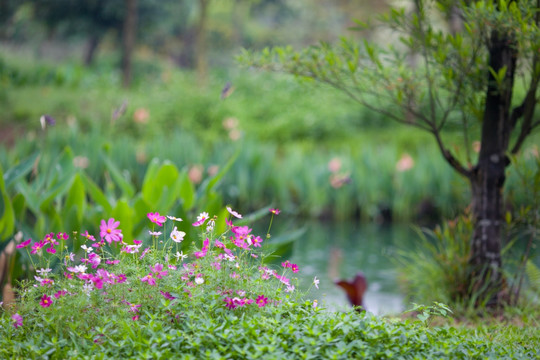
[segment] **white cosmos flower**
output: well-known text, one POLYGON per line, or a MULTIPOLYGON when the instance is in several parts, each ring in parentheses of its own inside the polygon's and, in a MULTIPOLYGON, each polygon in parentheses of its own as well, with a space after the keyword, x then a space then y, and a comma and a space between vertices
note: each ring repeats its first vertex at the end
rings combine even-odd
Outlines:
POLYGON ((93 248, 92 247, 88 247, 85 245, 83 245, 80 247, 88 253, 92 252, 93 250, 93 248))
POLYGON ((175 256, 177 260, 182 260, 188 257, 187 255, 183 254, 182 250, 181 252, 177 252, 174 256, 175 256))
POLYGON ((177 227, 174 227, 174 228, 170 235, 171 238, 174 242, 179 243, 183 241, 186 234, 185 232, 179 231, 178 232, 177 227))
POLYGON ((177 217, 167 215, 167 218, 174 221, 184 221, 180 218, 175 218, 177 217))

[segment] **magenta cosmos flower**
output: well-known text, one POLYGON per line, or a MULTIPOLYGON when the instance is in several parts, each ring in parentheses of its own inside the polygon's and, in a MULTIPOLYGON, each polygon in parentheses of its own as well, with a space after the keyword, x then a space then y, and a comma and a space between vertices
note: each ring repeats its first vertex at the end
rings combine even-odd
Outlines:
POLYGON ((259 295, 261 296, 258 296, 255 302, 260 307, 265 307, 268 302, 268 298, 263 295, 259 295))
POLYGON ((44 294, 41 299, 40 301, 40 305, 45 308, 46 307, 50 307, 52 304, 52 299, 46 294, 44 294))
POLYGON ((166 217, 161 215, 157 212, 155 213, 148 213, 147 216, 150 220, 151 221, 159 226, 163 226, 163 224, 166 220, 166 217))
POLYGON ((105 220, 101 220, 100 231, 100 236, 110 244, 113 241, 117 242, 121 241, 123 236, 120 229, 117 229, 121 222, 115 220, 114 218, 110 218, 107 223, 105 220))
POLYGON ((277 209, 270 209, 270 211, 272 214, 279 215, 280 211, 280 210, 276 208, 277 209))
POLYGON ((16 246, 16 248, 23 248, 29 245, 32 240, 33 239, 29 239, 25 241, 24 241, 16 246))
POLYGON ((14 322, 13 325, 16 329, 17 328, 23 325, 23 318, 20 314, 16 313, 11 317, 14 322))

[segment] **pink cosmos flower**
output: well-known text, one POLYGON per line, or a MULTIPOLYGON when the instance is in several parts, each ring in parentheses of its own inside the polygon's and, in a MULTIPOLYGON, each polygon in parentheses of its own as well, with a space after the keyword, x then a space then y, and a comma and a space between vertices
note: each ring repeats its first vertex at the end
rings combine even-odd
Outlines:
POLYGON ((103 288, 103 280, 102 278, 98 276, 94 276, 90 275, 90 279, 96 288, 101 289, 103 288))
POLYGON ((163 226, 163 224, 166 220, 166 217, 161 215, 157 212, 153 213, 148 213, 147 216, 150 220, 152 222, 158 225, 159 226, 163 226))
POLYGON ((163 265, 159 263, 156 263, 153 267, 151 266, 150 268, 152 272, 156 275, 156 277, 160 279, 167 275, 168 272, 166 271, 167 270, 163 271, 163 265))
POLYGON ((299 269, 300 268, 296 265, 298 264, 291 264, 291 266, 290 266, 293 273, 298 273, 299 269))
POLYGON ((101 262, 101 260, 100 256, 95 253, 90 253, 88 257, 88 261, 92 264, 92 268, 94 269, 98 267, 101 262))
POLYGON ((139 258, 140 260, 144 258, 146 254, 150 251, 150 248, 148 247, 144 249, 140 257, 139 258))
POLYGON ((226 208, 228 212, 232 215, 237 218, 242 219, 242 215, 237 212, 233 210, 232 209, 231 207, 227 206, 226 208))
POLYGON ((260 236, 257 236, 251 239, 251 240, 254 247, 261 247, 261 244, 263 240, 262 239, 260 236))
POLYGON ((176 298, 168 292, 160 291, 161 295, 167 299, 169 300, 173 300, 176 298))
POLYGON ((279 215, 280 211, 281 212, 280 210, 276 208, 277 209, 270 209, 270 211, 272 214, 279 215))
POLYGON ((208 250, 209 244, 209 238, 205 239, 203 243, 203 247, 201 251, 197 252, 194 253, 195 257, 200 258, 206 256, 208 250))
POLYGON ((67 291, 63 290, 60 290, 54 294, 54 297, 57 299, 67 294, 67 291))
POLYGON ((43 294, 40 301, 40 305, 45 308, 48 307, 50 307, 52 304, 52 300, 47 294, 43 294))
POLYGON ((128 304, 130 305, 130 309, 129 311, 136 313, 138 312, 140 307, 141 307, 141 304, 128 304))
MULTIPOLYGON (((17 245, 16 248, 23 248, 29 245, 32 239, 29 239, 17 245)), ((17 314, 16 314, 14 315, 19 315, 17 314)))
POLYGON ((47 243, 51 243, 55 242, 55 238, 54 240, 55 235, 54 233, 50 233, 46 235, 45 236, 43 240, 43 242, 47 243))
POLYGON ((95 237, 94 236, 89 234, 88 231, 86 231, 80 235, 82 236, 88 239, 88 240, 95 241, 95 237))
POLYGON ((122 240, 123 236, 120 229, 117 229, 121 222, 115 220, 114 218, 110 218, 107 223, 105 220, 101 220, 100 231, 100 236, 104 239, 110 244, 113 241, 117 242, 122 240))
POLYGON ((279 274, 274 274, 275 279, 276 278, 284 284, 286 285, 290 285, 289 279, 284 276, 278 275, 279 274))
POLYGON ((315 276, 313 281, 313 285, 318 289, 319 289, 319 284, 320 280, 315 276))
POLYGON ((192 226, 197 227, 201 225, 208 219, 209 219, 209 214, 206 212, 201 212, 197 218, 197 221, 192 224, 192 226))
POLYGON ((229 309, 231 310, 237 307, 236 306, 236 305, 233 299, 234 298, 226 297, 224 300, 226 304, 225 306, 229 309))
POLYGON ((46 251, 47 252, 53 254, 57 253, 56 252, 56 249, 52 246, 51 246, 47 248, 46 251))
POLYGON ((14 322, 13 325, 16 329, 17 328, 23 325, 23 318, 20 314, 16 313, 11 316, 11 317, 14 322))
POLYGON ((65 233, 57 233, 57 235, 56 235, 58 240, 68 240, 70 236, 65 233))
POLYGON ((263 295, 259 295, 255 301, 255 303, 260 307, 265 307, 268 302, 268 298, 263 295))
POLYGON ((45 245, 45 243, 41 241, 33 244, 31 254, 35 254, 39 252, 45 245))
POLYGON ((148 275, 142 278, 141 279, 142 282, 147 282, 149 286, 150 285, 156 285, 156 283, 155 278, 154 278, 152 273, 149 273, 148 275))

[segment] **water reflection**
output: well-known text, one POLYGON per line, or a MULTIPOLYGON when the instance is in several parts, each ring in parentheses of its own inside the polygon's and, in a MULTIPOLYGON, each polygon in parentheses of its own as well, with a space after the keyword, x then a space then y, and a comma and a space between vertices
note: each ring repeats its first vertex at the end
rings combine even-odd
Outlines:
MULTIPOLYGON (((301 225, 307 227, 304 235, 295 241, 291 261, 298 264, 301 270, 301 288, 308 288, 315 275, 320 279, 319 290, 313 289, 311 297, 316 298, 330 310, 341 310, 350 308, 345 294, 341 289, 334 285, 334 279, 352 279, 358 271, 363 271, 368 281, 368 288, 364 298, 364 303, 367 310, 376 314, 398 313, 404 310, 403 297, 398 288, 396 265, 392 258, 397 246, 402 248, 413 242, 415 234, 409 226, 403 225, 396 225, 383 227, 372 224, 340 223, 335 224, 315 222, 309 222, 301 225)), ((273 233, 279 233, 280 229, 275 228, 273 233)))

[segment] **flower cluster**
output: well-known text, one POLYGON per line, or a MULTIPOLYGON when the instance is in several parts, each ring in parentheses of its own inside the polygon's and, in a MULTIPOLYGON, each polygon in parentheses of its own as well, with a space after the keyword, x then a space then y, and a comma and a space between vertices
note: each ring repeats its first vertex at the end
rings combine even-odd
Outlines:
MULTIPOLYGON (((230 218, 225 221, 224 228, 217 228, 217 216, 212 217, 206 212, 202 212, 191 225, 196 228, 206 223, 206 230, 201 234, 201 238, 184 241, 190 229, 178 230, 182 219, 172 216, 163 216, 156 212, 146 214, 151 223, 162 228, 159 232, 150 232, 151 238, 143 240, 125 239, 118 221, 113 218, 101 221, 98 240, 86 231, 81 233, 83 244, 69 252, 68 235, 64 233, 49 233, 41 240, 34 243, 29 239, 16 246, 20 249, 31 249, 29 256, 37 258, 42 267, 36 266, 36 284, 27 291, 33 292, 39 306, 44 311, 67 304, 72 298, 85 299, 100 299, 93 306, 104 306, 109 303, 121 305, 134 321, 140 319, 143 309, 160 307, 151 299, 161 296, 173 306, 179 306, 187 301, 206 303, 213 298, 227 309, 258 309, 273 305, 277 306, 293 296, 301 296, 295 291, 298 279, 293 276, 299 271, 298 265, 284 261, 279 272, 265 263, 265 255, 259 251, 263 242, 262 238, 253 234, 251 227, 234 225, 233 220, 242 218, 241 214, 227 207, 230 218), (171 226, 167 226, 167 221, 173 222, 171 226), (162 235, 162 241, 156 241, 162 235), (46 248, 45 253, 40 250, 46 248)), ((17 328, 23 325, 23 315, 17 313, 12 316, 13 326, 17 328)), ((272 216, 279 214, 279 210, 271 209, 272 216)), ((318 279, 313 283, 318 286, 318 279)))

